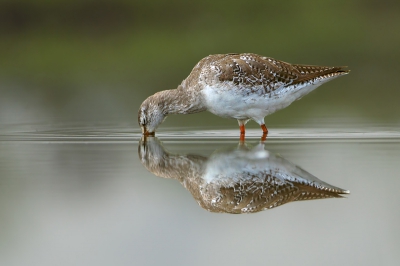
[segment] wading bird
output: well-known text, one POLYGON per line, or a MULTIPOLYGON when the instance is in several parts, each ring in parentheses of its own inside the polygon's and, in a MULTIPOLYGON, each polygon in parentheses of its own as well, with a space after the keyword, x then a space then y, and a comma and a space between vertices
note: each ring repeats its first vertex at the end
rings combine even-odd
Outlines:
POLYGON ((291 64, 271 58, 249 53, 242 54, 223 54, 209 55, 198 62, 189 75, 176 89, 161 91, 147 98, 140 107, 138 113, 138 121, 142 129, 143 135, 154 135, 157 128, 169 114, 189 114, 201 112, 206 110, 220 117, 237 119, 240 127, 240 139, 245 140, 245 125, 249 120, 253 120, 259 124, 263 131, 262 140, 265 140, 268 132, 264 122, 264 117, 286 107, 307 94, 322 84, 335 78, 350 73, 343 67, 334 67, 291 64))

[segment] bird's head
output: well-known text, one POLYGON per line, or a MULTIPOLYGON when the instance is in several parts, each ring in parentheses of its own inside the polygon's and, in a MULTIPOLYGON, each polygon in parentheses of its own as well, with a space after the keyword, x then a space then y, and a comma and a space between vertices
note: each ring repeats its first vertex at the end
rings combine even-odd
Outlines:
POLYGON ((141 105, 138 112, 138 122, 141 127, 143 135, 148 136, 155 136, 155 131, 160 124, 165 120, 166 116, 165 112, 162 110, 164 109, 162 105, 157 99, 156 94, 146 99, 141 105))

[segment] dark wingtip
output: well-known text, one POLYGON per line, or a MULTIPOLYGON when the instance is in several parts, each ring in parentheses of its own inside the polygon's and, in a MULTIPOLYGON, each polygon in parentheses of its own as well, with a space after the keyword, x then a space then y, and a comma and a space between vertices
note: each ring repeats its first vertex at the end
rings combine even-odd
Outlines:
POLYGON ((339 193, 342 194, 350 194, 350 190, 343 190, 339 193))
POLYGON ((336 67, 336 73, 339 73, 346 74, 350 73, 351 70, 347 69, 349 67, 345 66, 339 66, 341 67, 336 67))

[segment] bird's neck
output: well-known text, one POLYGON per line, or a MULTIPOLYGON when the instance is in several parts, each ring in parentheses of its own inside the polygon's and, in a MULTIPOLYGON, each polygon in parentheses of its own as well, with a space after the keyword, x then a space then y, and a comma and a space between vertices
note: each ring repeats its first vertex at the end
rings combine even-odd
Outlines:
POLYGON ((172 179, 176 179, 186 187, 185 182, 186 179, 193 182, 191 179, 195 179, 203 175, 203 171, 204 165, 208 158, 200 155, 186 155, 172 154, 165 149, 157 138, 153 137, 148 137, 140 141, 139 156, 143 165, 151 172, 157 176, 172 179))
POLYGON ((201 98, 200 92, 193 90, 188 90, 179 85, 177 89, 167 90, 156 93, 154 96, 156 96, 159 106, 163 108, 163 110, 166 115, 171 114, 188 114, 200 112, 206 110, 202 103, 201 98))

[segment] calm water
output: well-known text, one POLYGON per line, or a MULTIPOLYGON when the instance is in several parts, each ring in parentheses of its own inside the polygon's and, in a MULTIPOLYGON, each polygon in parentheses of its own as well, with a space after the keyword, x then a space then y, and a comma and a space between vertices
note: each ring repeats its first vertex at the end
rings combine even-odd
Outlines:
MULTIPOLYGON (((400 186, 400 134, 397 128, 382 127, 340 130, 316 129, 271 129, 268 140, 261 146, 258 140, 259 130, 249 131, 246 145, 239 145, 236 131, 163 131, 151 144, 140 142, 140 134, 125 125, 96 127, 40 126, 40 131, 31 130, 36 126, 16 125, 0 130, 0 226, 0 265, 247 265, 258 264, 285 265, 303 264, 314 265, 398 265, 400 244, 400 216, 398 190, 400 186), (216 208, 223 201, 225 210, 240 205, 239 211, 258 200, 269 198, 265 189, 271 186, 263 182, 263 194, 258 187, 249 188, 243 173, 266 171, 271 175, 279 173, 282 182, 293 177, 294 173, 306 180, 315 177, 325 183, 350 191, 345 197, 293 202, 267 210, 257 209, 258 213, 240 214, 216 213, 198 205, 199 199, 216 208), (221 191, 228 191, 229 185, 209 188, 210 176, 224 176, 217 171, 224 171, 228 179, 235 174, 241 185, 229 186, 239 192, 224 195, 221 191), (240 192, 241 186, 247 188, 247 193, 240 192), (251 170, 240 170, 250 166, 251 170)), ((265 181, 253 181, 252 185, 265 181)))

